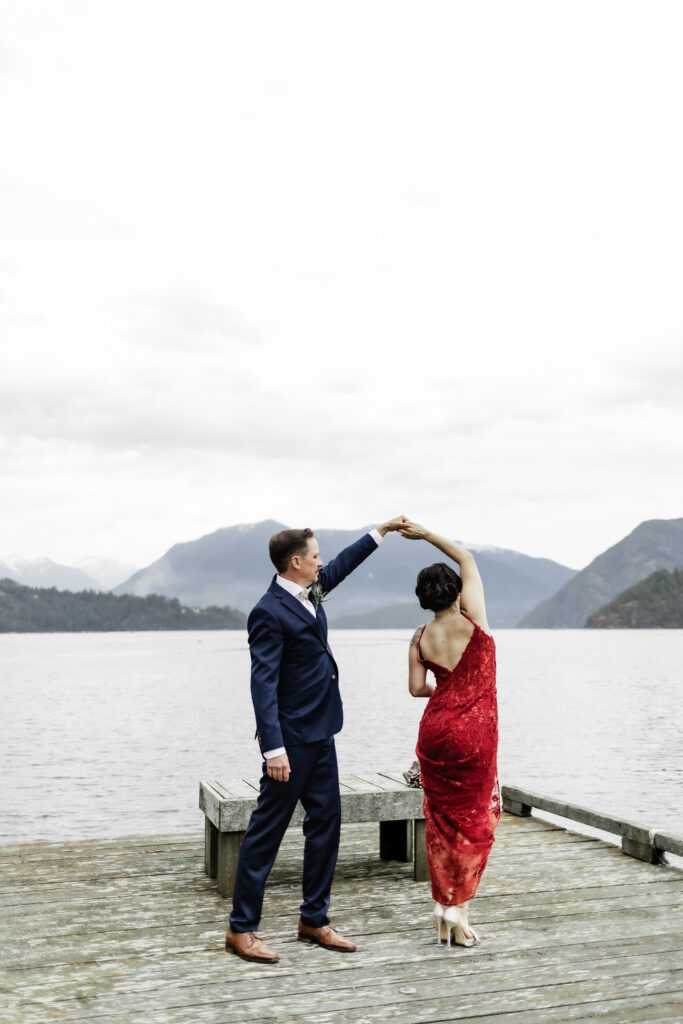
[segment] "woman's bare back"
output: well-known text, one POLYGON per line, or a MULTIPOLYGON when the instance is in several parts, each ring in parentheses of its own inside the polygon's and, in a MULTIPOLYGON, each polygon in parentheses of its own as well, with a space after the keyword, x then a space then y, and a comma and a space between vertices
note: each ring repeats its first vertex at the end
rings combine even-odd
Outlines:
POLYGON ((449 670, 453 670, 460 660, 475 629, 474 623, 458 611, 453 611, 444 616, 436 618, 427 624, 420 639, 420 651, 423 659, 433 662, 449 670))

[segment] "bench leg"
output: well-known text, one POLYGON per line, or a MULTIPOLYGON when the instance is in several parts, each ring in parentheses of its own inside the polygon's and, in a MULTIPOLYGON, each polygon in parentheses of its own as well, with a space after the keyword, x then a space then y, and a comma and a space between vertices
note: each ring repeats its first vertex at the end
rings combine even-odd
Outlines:
POLYGON ((414 881, 428 881, 430 877, 426 851, 425 830, 425 823, 424 819, 416 819, 414 823, 414 881))
POLYGON ((208 817, 205 817, 204 865, 206 874, 211 878, 216 878, 217 872, 218 830, 208 817))
POLYGON ((217 838, 217 887, 221 897, 230 897, 233 891, 240 848, 245 832, 219 832, 217 838))
POLYGON ((636 826, 628 826, 627 832, 622 836, 621 847, 623 853, 651 864, 662 863, 662 854, 653 846, 652 835, 647 829, 636 826))
POLYGON ((508 813, 523 817, 527 817, 531 816, 532 807, 519 801, 513 800, 505 796, 503 800, 503 810, 508 813))
POLYGON ((385 860, 396 860, 406 862, 412 860, 413 834, 413 825, 412 820, 391 820, 387 821, 380 821, 379 825, 380 831, 380 859, 385 860))

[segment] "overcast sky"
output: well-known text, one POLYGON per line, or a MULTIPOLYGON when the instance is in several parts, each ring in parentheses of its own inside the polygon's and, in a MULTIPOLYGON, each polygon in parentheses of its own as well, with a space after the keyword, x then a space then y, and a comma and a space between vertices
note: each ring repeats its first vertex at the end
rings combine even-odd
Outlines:
POLYGON ((402 511, 460 540, 513 548, 580 568, 645 519, 683 517, 682 424, 683 254, 683 6, 679 1, 497 2, 142 0, 4 0, 0 46, 0 328, 3 354, 0 378, 0 554, 48 555, 66 563, 94 553, 146 566, 173 544, 225 526, 274 518, 291 525, 353 529, 402 511))

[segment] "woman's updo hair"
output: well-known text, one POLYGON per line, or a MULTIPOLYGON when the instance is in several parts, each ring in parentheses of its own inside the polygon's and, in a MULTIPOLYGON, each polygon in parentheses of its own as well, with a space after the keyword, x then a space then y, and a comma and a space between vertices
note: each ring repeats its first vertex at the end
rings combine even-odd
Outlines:
POLYGON ((437 563, 421 570, 418 575, 415 591, 421 607, 434 612, 440 611, 454 604, 463 588, 460 576, 446 563, 437 563))

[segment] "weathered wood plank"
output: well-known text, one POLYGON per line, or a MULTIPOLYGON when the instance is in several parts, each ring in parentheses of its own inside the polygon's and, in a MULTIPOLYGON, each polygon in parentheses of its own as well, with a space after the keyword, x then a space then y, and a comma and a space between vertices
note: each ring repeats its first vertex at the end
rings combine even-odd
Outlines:
MULTIPOLYGON (((415 856, 413 820, 422 817, 422 792, 409 789, 396 771, 343 777, 340 783, 342 823, 380 822, 380 857, 385 860, 392 859, 406 860, 415 856)), ((240 846, 254 808, 257 783, 253 780, 230 779, 201 781, 199 791, 199 806, 206 816, 204 861, 206 874, 216 878, 218 891, 225 898, 232 894, 240 846)), ((302 824, 305 813, 299 803, 292 817, 292 825, 302 824)), ((419 854, 420 867, 415 869, 415 879, 424 878, 424 858, 419 854)), ((423 841, 423 830, 417 834, 423 841)))
MULTIPOLYGON (((197 903, 201 891, 208 895, 215 891, 208 883, 190 887, 184 877, 175 877, 169 885, 162 875, 131 879, 117 879, 107 887, 87 885, 79 888, 71 886, 34 903, 35 908, 29 912, 40 918, 52 919, 52 934, 61 934, 61 927, 68 927, 72 919, 89 915, 89 927, 96 931, 106 929, 120 917, 126 919, 129 912, 123 896, 133 900, 151 923, 165 921, 171 907, 179 913, 194 911, 196 918, 199 914, 197 903)), ((591 912, 602 904, 607 908, 618 902, 622 907, 674 904, 683 902, 682 877, 656 882, 652 880, 620 885, 491 894, 485 878, 476 900, 476 913, 488 917, 547 914, 562 912, 591 912)), ((403 913, 424 910, 429 886, 414 886, 405 871, 392 873, 379 872, 359 878, 340 873, 334 907, 340 912, 353 905, 360 894, 371 891, 379 908, 388 903, 401 907, 403 913)), ((290 890, 275 873, 269 905, 273 908, 287 907, 290 890)), ((2 920, 9 925, 22 920, 27 912, 25 905, 20 901, 2 910, 2 920)), ((226 913, 225 904, 204 900, 206 916, 226 913)))
MULTIPOLYGON (((414 963, 369 976, 367 972, 339 973, 332 979, 326 980, 323 962, 316 983, 316 1006, 323 1012, 341 1002, 348 1008, 353 1002, 364 1010, 376 1001, 387 1001, 398 994, 411 998, 399 999, 400 1003, 417 1002, 432 994, 437 983, 440 996, 471 997, 477 994, 486 997, 487 1005, 492 996, 518 989, 588 985, 596 980, 594 967, 587 963, 567 966, 559 986, 556 968, 529 966, 524 976, 511 979, 508 971, 491 971, 480 975, 456 973, 444 952, 445 965, 435 964, 427 969, 414 963), (414 992, 401 992, 402 988, 411 988, 414 992)), ((242 1013, 246 1019, 260 1020, 275 1001, 288 1015, 282 1019, 290 1020, 305 1007, 300 981, 295 974, 285 978, 263 978, 257 989, 250 987, 248 1011, 242 1000, 231 999, 232 1007, 221 1010, 221 1020, 238 1022, 242 1013)), ((139 994, 118 992, 112 994, 57 1002, 54 1008, 64 1010, 72 1020, 89 1019, 117 1012, 134 1012, 140 1004, 139 994)), ((633 956, 602 961, 601 968, 603 986, 611 979, 619 979, 620 989, 632 976, 665 978, 667 974, 674 978, 682 969, 680 956, 671 955, 652 975, 643 957, 633 956)), ((153 1008, 175 1014, 178 1020, 183 1009, 190 1014, 196 1005, 206 1005, 207 991, 205 981, 197 981, 193 984, 154 990, 153 1008)), ((214 1002, 225 997, 214 992, 214 1002)))
POLYGON ((213 786, 217 789, 221 789, 229 799, 242 799, 255 800, 258 796, 260 787, 258 779, 229 778, 231 779, 212 780, 213 786))
MULTIPOLYGON (((34 856, 44 861, 47 852, 52 860, 57 857, 75 859, 83 849, 93 852, 105 850, 116 851, 124 844, 129 849, 140 847, 157 849, 164 847, 171 849, 196 847, 196 834, 163 834, 152 833, 77 840, 66 840, 51 842, 42 840, 34 843, 15 843, 0 847, 0 862, 24 861, 34 856)), ((556 832, 562 835, 566 834, 563 827, 535 817, 528 821, 520 824, 514 816, 504 815, 500 820, 497 830, 498 835, 510 833, 519 835, 521 839, 535 832, 556 832)), ((343 838, 360 834, 352 829, 343 838)))
MULTIPOLYGON (((658 969, 681 957, 680 941, 672 936, 653 936, 644 954, 642 942, 626 938, 616 947, 602 942, 568 945, 555 949, 505 950, 494 954, 482 944, 474 957, 464 951, 450 952, 409 936, 400 939, 394 953, 379 937, 361 958, 325 956, 290 941, 278 943, 283 956, 276 972, 264 972, 257 967, 222 955, 222 930, 214 932, 215 946, 208 940, 203 950, 190 955, 161 949, 158 957, 132 958, 125 962, 128 968, 135 964, 135 970, 120 970, 121 960, 113 959, 87 963, 78 967, 79 997, 87 994, 96 995, 101 988, 98 978, 109 977, 115 991, 135 992, 142 978, 146 989, 155 985, 171 987, 204 982, 212 970, 229 974, 233 993, 248 995, 250 987, 257 985, 261 995, 285 985, 306 984, 307 975, 315 974, 323 984, 337 985, 334 974, 347 972, 369 984, 375 979, 383 980, 394 970, 411 970, 429 960, 429 976, 435 980, 443 973, 452 973, 457 963, 458 976, 506 971, 512 982, 518 977, 524 977, 530 965, 555 971, 567 965, 601 963, 601 970, 608 970, 610 959, 624 957, 641 958, 640 970, 658 969)), ((0 971, 0 984, 28 996, 42 968, 32 970, 0 971)), ((73 997, 73 965, 60 965, 51 970, 51 992, 59 990, 62 998, 73 997)))
POLYGON ((624 819, 519 787, 502 786, 503 808, 512 815, 529 816, 534 808, 610 833, 620 836, 622 852, 652 864, 661 862, 663 852, 669 852, 683 857, 683 837, 668 832, 653 830, 649 826, 624 819))
POLYGON ((572 1006, 565 1004, 546 1006, 539 1010, 519 1005, 500 1010, 486 1002, 486 1014, 476 1000, 466 1007, 434 1002, 428 1007, 409 1007, 407 1012, 399 1005, 367 1008, 360 1018, 354 1010, 341 1010, 331 1013, 297 1016, 297 1024, 358 1024, 361 1019, 363 1024, 440 1024, 444 1021, 457 1021, 461 1024, 554 1024, 580 1020, 598 1020, 607 1024, 642 1024, 651 1019, 648 1014, 673 1011, 675 1024, 680 1024, 680 1007, 675 997, 665 994, 636 997, 599 999, 572 1006), (629 1016, 632 1007, 639 1016, 629 1016))
MULTIPOLYGON (((473 911, 471 918, 486 940, 486 950, 535 948, 544 944, 593 941, 600 939, 618 942, 624 934, 639 934, 645 943, 654 935, 668 934, 677 935, 681 930, 680 907, 680 903, 665 907, 667 912, 655 913, 652 907, 634 908, 608 908, 588 914, 562 914, 489 920, 473 911)), ((96 932, 84 928, 60 938, 58 948, 51 935, 44 932, 31 937, 25 946, 8 950, 4 960, 6 967, 21 968, 81 962, 115 956, 158 955, 160 935, 164 940, 164 948, 191 950, 202 948, 181 922, 168 922, 141 928, 140 923, 96 932)), ((432 934, 428 896, 423 909, 408 915, 388 904, 376 911, 349 907, 341 914, 334 911, 333 919, 356 938, 390 935, 390 943, 419 934, 429 944, 432 934)), ((263 929, 271 937, 294 936, 298 915, 299 893, 295 890, 291 895, 288 911, 278 918, 264 917, 263 929)), ((219 920, 223 928, 228 915, 224 912, 212 920, 202 919, 203 926, 210 929, 219 920)))
MULTIPOLYGON (((354 777, 372 784, 381 790, 389 792, 405 791, 406 789, 410 789, 402 779, 399 781, 384 774, 383 772, 378 771, 376 772, 363 772, 355 773, 354 777)), ((417 789, 413 792, 420 792, 417 789)))
POLYGON ((413 877, 415 882, 425 882, 429 880, 429 869, 426 850, 425 823, 424 820, 416 820, 414 823, 414 866, 413 877))
MULTIPOLYGON (((377 821, 422 817, 422 796, 420 791, 406 788, 402 790, 396 789, 379 790, 375 789, 364 792, 341 790, 342 822, 354 823, 372 820, 377 821)), ((256 802, 242 799, 217 799, 212 791, 204 787, 200 805, 205 814, 223 831, 245 831, 256 802)), ((305 812, 301 806, 297 805, 292 818, 292 824, 299 825, 303 822, 305 812)))
POLYGON ((234 886, 240 849, 245 832, 218 832, 216 866, 217 890, 222 897, 231 896, 234 886))
MULTIPOLYGON (((339 979, 334 990, 309 992, 260 997, 254 992, 249 1000, 227 1001, 228 986, 223 982, 223 991, 210 991, 203 985, 189 991, 175 990, 169 998, 157 990, 150 999, 116 997, 69 1013, 70 1019, 92 1021, 101 1015, 132 1016, 143 1007, 152 1015, 144 1018, 174 1024, 215 1019, 224 1024, 243 1021, 284 1020, 324 1020, 326 1013, 335 1013, 341 1004, 344 1015, 360 1011, 364 1020, 401 1020, 407 1023, 422 1020, 454 1020, 457 1016, 480 1011, 484 1001, 488 1012, 534 1010, 595 1002, 613 997, 656 995, 670 999, 683 979, 683 968, 634 977, 631 965, 625 963, 616 968, 617 972, 596 978, 590 968, 575 971, 569 978, 559 983, 544 975, 538 977, 532 972, 526 982, 511 990, 508 976, 490 974, 484 978, 462 978, 455 970, 439 976, 438 992, 426 971, 415 970, 408 976, 403 973, 368 987, 355 983, 346 985, 339 979)), ((660 1014, 666 1004, 659 1003, 660 1014)), ((673 998, 668 1005, 673 1009, 673 998)))
MULTIPOLYGON (((30 886, 25 897, 33 899, 43 892, 55 893, 68 884, 74 869, 79 873, 78 885, 89 887, 93 884, 112 886, 125 882, 145 886, 147 877, 165 879, 170 886, 177 875, 181 880, 184 871, 200 862, 196 855, 183 860, 179 849, 175 856, 158 854, 154 857, 146 856, 133 868, 125 851, 112 851, 110 859, 104 862, 99 855, 94 859, 83 856, 80 867, 77 861, 70 861, 70 870, 50 860, 51 872, 37 871, 35 866, 17 875, 13 883, 4 890, 3 899, 8 905, 17 901, 18 886, 30 886), (36 872, 41 879, 49 877, 51 881, 35 882, 36 872)), ((567 868, 567 887, 571 888, 578 872, 582 873, 584 884, 616 884, 620 879, 614 875, 612 862, 615 858, 622 864, 627 864, 631 879, 650 882, 660 877, 658 872, 652 872, 622 858, 615 848, 591 840, 586 844, 567 846, 561 859, 567 868), (590 878, 585 875, 586 862, 591 866, 590 878)), ((520 891, 519 880, 528 891, 542 890, 547 856, 540 870, 538 860, 540 850, 536 849, 528 856, 514 851, 516 863, 511 863, 506 851, 510 849, 498 842, 494 847, 490 863, 498 865, 495 876, 488 872, 484 880, 484 888, 494 879, 505 881, 505 891, 520 891)), ((338 869, 338 877, 344 876, 347 870, 359 874, 392 871, 391 865, 372 864, 372 851, 376 849, 377 837, 372 827, 362 826, 347 826, 343 831, 341 860, 338 869), (359 829, 362 836, 361 847, 366 843, 361 863, 357 863, 359 845, 346 838, 353 829, 359 829)), ((288 834, 275 866, 274 877, 282 870, 300 872, 301 838, 293 829, 294 835, 288 834)), ((679 872, 669 872, 667 878, 682 878, 679 872)), ((552 832, 552 842, 557 850, 557 834, 552 832)), ((202 885, 202 879, 197 879, 195 885, 202 885)), ((553 864, 553 871, 562 869, 553 864)))
POLYGON ((211 878, 216 878, 218 869, 218 830, 207 816, 205 819, 205 833, 204 848, 205 852, 204 867, 206 874, 211 878))
POLYGON ((342 851, 333 892, 333 919, 358 941, 363 956, 341 957, 294 941, 301 884, 302 839, 299 828, 288 831, 270 880, 262 929, 282 959, 272 970, 248 964, 222 952, 227 908, 203 872, 201 835, 168 843, 152 837, 141 842, 60 844, 56 860, 52 844, 33 844, 28 859, 9 854, 2 861, 13 872, 0 906, 4 969, 0 970, 0 1019, 16 1024, 42 1024, 57 1019, 92 1024, 223 1024, 256 1020, 311 1024, 354 1022, 415 1024, 448 1020, 528 1024, 595 1019, 611 1022, 674 1021, 683 997, 683 873, 623 857, 616 847, 528 819, 504 818, 471 916, 483 939, 478 948, 448 950, 433 943, 428 882, 413 883, 409 865, 379 861, 376 824, 344 825, 342 851))
POLYGON ((648 827, 640 823, 633 823, 609 814, 560 799, 517 787, 503 786, 502 791, 503 800, 507 809, 507 804, 513 802, 522 806, 545 811, 589 826, 598 829, 621 836, 626 829, 642 829, 648 831, 648 827))
POLYGON ((200 783, 199 791, 199 806, 207 818, 217 827, 220 825, 220 810, 222 802, 225 798, 224 794, 216 789, 213 783, 207 781, 200 783))
MULTIPOLYGON (((652 951, 646 955, 637 943, 620 950, 611 949, 611 957, 604 946, 564 946, 561 952, 540 950, 524 953, 506 951, 497 955, 486 954, 481 949, 477 956, 462 955, 434 947, 427 949, 421 943, 403 944, 399 956, 371 954, 361 962, 349 957, 324 956, 316 951, 305 952, 295 944, 279 944, 283 959, 275 972, 267 972, 223 955, 219 949, 201 954, 186 954, 126 961, 124 971, 120 960, 113 960, 83 965, 76 975, 70 966, 53 968, 50 991, 54 1000, 93 1000, 119 994, 134 995, 142 986, 149 995, 156 989, 187 989, 192 986, 204 987, 215 980, 229 983, 232 1001, 250 998, 254 992, 261 997, 284 995, 312 987, 333 991, 342 985, 404 984, 421 972, 437 986, 444 975, 451 977, 456 970, 459 978, 485 985, 489 979, 507 978, 510 988, 524 986, 532 973, 537 982, 557 980, 559 970, 574 980, 586 975, 600 960, 599 969, 603 974, 627 972, 628 965, 634 974, 657 972, 681 965, 681 950, 666 949, 664 938, 653 938, 652 951), (78 992, 73 990, 78 978, 78 992)), ((35 992, 36 971, 1 972, 0 985, 9 987, 19 997, 29 999, 35 992)))
POLYGON ((344 775, 341 779, 350 792, 359 793, 378 793, 378 788, 376 781, 368 781, 368 779, 353 775, 344 775))
POLYGON ((656 831, 653 837, 654 846, 661 852, 668 852, 683 858, 683 837, 668 832, 656 831))

